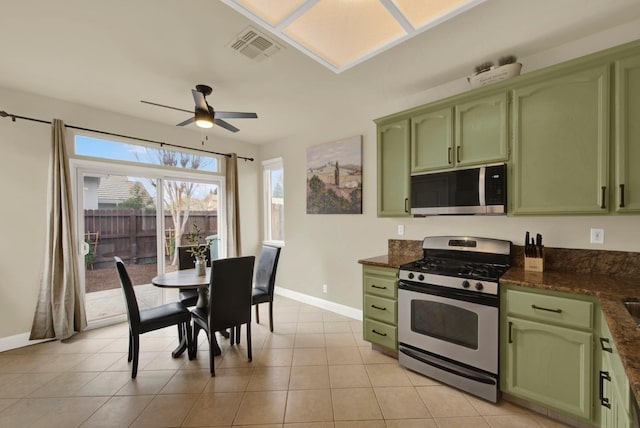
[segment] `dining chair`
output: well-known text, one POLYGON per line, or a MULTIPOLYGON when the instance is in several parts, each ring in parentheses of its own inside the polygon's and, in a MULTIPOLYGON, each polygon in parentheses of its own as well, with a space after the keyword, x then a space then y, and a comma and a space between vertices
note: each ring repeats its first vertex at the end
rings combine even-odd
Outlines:
POLYGON ((174 302, 148 309, 140 310, 137 301, 133 285, 123 262, 120 257, 114 257, 121 284, 125 295, 129 325, 129 339, 128 362, 133 360, 132 371, 132 378, 136 378, 138 366, 139 348, 139 335, 145 333, 171 326, 176 325, 185 332, 188 350, 192 348, 192 339, 191 330, 189 326, 191 318, 191 313, 184 305, 178 302, 174 302))
POLYGON ((216 260, 212 261, 210 281, 208 306, 204 308, 197 308, 192 309, 193 331, 193 340, 192 356, 196 354, 197 340, 200 330, 205 330, 209 344, 209 359, 211 375, 215 377, 214 356, 218 347, 215 335, 215 331, 230 329, 237 334, 231 334, 231 345, 239 342, 240 326, 246 323, 246 329, 248 360, 252 361, 251 328, 251 297, 253 270, 255 261, 255 256, 248 256, 216 260))
POLYGON ((270 331, 273 332, 273 302, 276 274, 281 248, 265 244, 262 247, 256 271, 256 276, 252 291, 252 305, 255 305, 256 322, 259 323, 259 312, 258 305, 261 303, 269 303, 269 323, 270 331))

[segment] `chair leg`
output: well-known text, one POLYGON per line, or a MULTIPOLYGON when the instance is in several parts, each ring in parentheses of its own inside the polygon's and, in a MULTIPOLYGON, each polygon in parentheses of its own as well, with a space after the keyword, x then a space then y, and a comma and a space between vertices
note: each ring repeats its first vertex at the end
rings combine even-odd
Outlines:
POLYGON ((215 377, 214 354, 214 344, 216 339, 215 338, 215 332, 207 332, 209 340, 209 356, 210 372, 212 377, 215 377))
POLYGON ((198 339, 198 335, 201 329, 199 325, 195 322, 191 324, 193 325, 192 330, 192 346, 191 350, 193 359, 194 358, 196 358, 197 354, 198 339))
POLYGON ((235 344, 239 345, 240 344, 241 332, 241 325, 239 325, 231 328, 234 330, 235 330, 235 344))
POLYGON ((270 331, 273 332, 273 301, 270 301, 269 304, 269 319, 270 331))
POLYGON ((128 358, 128 362, 130 362, 132 361, 133 353, 133 339, 132 334, 130 329, 129 331, 129 339, 128 358))
POLYGON ((259 308, 258 310, 259 305, 257 303, 255 306, 256 322, 257 323, 261 322, 259 320, 259 308))
POLYGON ((246 325, 247 335, 248 359, 250 363, 252 360, 252 352, 251 333, 251 324, 249 321, 246 325))
POLYGON ((195 358, 194 345, 193 341, 192 332, 189 324, 184 322, 183 327, 184 331, 186 335, 187 352, 189 360, 193 360, 195 358))
POLYGON ((132 334, 133 354, 132 376, 132 379, 135 379, 137 375, 138 366, 139 350, 139 335, 137 334, 132 334))
POLYGON ((183 338, 184 334, 184 330, 185 324, 183 323, 179 323, 181 324, 177 324, 179 342, 181 342, 183 338))

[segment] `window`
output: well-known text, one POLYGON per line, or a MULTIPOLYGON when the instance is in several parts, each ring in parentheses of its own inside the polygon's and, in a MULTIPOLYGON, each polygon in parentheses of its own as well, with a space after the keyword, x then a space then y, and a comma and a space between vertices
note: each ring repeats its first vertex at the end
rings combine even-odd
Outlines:
POLYGON ((268 160, 263 162, 264 209, 265 227, 265 241, 269 241, 284 244, 284 172, 282 158, 268 160))

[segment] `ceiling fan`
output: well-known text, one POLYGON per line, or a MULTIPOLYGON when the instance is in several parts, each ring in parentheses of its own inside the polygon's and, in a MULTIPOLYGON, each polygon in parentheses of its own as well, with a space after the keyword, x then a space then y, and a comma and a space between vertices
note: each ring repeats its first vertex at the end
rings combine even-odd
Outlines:
POLYGON ((192 91, 195 104, 194 110, 188 110, 165 105, 142 100, 140 101, 143 103, 190 113, 194 112, 194 116, 176 125, 177 126, 184 126, 195 122, 198 127, 205 128, 210 128, 215 124, 224 128, 232 132, 238 132, 239 129, 222 119, 241 118, 257 118, 257 113, 215 111, 206 101, 206 97, 212 93, 212 89, 210 86, 199 84, 192 91))

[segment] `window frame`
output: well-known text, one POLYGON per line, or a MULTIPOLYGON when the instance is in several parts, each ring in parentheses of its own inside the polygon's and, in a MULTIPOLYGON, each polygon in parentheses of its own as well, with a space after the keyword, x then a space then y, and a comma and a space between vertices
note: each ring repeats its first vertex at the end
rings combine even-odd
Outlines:
POLYGON ((282 156, 262 161, 263 173, 263 216, 264 220, 263 229, 263 242, 269 244, 282 247, 285 245, 284 216, 284 164, 282 156), (273 239, 271 224, 272 219, 271 212, 272 186, 271 175, 273 170, 281 170, 283 179, 282 181, 283 193, 283 207, 281 228, 283 240, 273 239))

